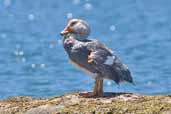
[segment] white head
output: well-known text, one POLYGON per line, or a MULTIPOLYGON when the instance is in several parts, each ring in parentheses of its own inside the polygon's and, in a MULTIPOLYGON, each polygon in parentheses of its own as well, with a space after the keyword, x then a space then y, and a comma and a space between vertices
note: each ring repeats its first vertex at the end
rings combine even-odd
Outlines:
POLYGON ((85 21, 80 19, 71 19, 68 23, 64 30, 60 33, 63 37, 64 36, 70 33, 71 34, 72 34, 76 35, 78 39, 84 39, 88 37, 90 33, 90 28, 89 24, 85 21))

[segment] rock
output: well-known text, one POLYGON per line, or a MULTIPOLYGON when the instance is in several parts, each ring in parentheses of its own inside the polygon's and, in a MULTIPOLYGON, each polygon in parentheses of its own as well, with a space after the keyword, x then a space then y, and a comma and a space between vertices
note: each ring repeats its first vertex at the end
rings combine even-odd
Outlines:
POLYGON ((63 109, 65 107, 62 105, 56 105, 58 106, 54 105, 52 105, 46 104, 48 105, 43 105, 35 108, 29 109, 31 110, 25 111, 27 112, 23 114, 53 114, 51 113, 56 112, 63 109))
POLYGON ((17 97, 4 100, 0 100, 0 114, 114 114, 165 114, 171 114, 171 96, 148 96, 132 94, 118 93, 119 94, 109 93, 105 93, 105 97, 93 98, 86 98, 79 96, 79 93, 71 93, 73 94, 68 94, 61 96, 51 98, 43 99, 36 99, 29 97, 17 97))

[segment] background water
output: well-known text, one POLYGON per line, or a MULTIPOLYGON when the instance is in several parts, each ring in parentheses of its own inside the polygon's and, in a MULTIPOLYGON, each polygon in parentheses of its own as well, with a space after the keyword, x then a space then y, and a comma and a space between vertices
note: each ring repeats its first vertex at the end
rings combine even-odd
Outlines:
POLYGON ((133 75, 136 86, 127 83, 117 86, 114 82, 108 81, 104 82, 105 91, 122 92, 130 92, 151 95, 171 94, 171 13, 171 0, 145 0, 141 1, 133 0, 0 0, 0 99, 18 96, 49 97, 77 91, 90 91, 93 87, 93 79, 76 69, 68 63, 68 59, 61 43, 61 37, 58 33, 64 28, 69 18, 79 18, 87 20, 90 24, 92 28, 91 38, 95 38, 103 42, 114 50, 123 62, 128 65, 133 75))

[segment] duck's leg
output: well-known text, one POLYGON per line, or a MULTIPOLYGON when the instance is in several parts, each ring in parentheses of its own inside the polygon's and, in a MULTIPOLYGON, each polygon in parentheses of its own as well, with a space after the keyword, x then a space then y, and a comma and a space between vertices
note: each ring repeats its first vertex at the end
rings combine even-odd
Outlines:
POLYGON ((95 81, 94 94, 96 96, 103 96, 103 79, 96 79, 95 81))
POLYGON ((103 80, 101 79, 95 79, 95 83, 94 90, 93 92, 81 93, 80 94, 81 96, 86 97, 99 97, 103 96, 103 80))

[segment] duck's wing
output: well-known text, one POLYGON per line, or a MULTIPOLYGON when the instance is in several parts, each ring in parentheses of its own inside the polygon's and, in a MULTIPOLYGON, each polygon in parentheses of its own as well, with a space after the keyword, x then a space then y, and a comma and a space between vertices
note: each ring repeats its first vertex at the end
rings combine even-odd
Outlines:
POLYGON ((114 52, 106 46, 100 42, 95 40, 90 43, 87 44, 87 50, 91 51, 90 52, 90 54, 88 56, 88 63, 94 67, 103 74, 103 78, 108 78, 113 80, 117 83, 124 81, 133 82, 131 74, 127 66, 126 65, 121 63, 121 62, 114 52))

